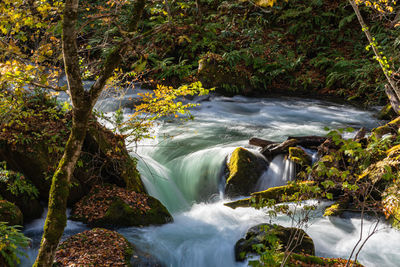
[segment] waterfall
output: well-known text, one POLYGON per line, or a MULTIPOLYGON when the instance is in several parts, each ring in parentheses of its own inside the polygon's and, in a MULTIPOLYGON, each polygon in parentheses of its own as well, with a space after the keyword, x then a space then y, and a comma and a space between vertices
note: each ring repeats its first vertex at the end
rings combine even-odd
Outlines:
POLYGON ((276 156, 275 156, 269 165, 268 169, 262 174, 258 181, 256 186, 255 191, 260 191, 265 190, 271 187, 280 186, 285 185, 289 181, 294 180, 296 173, 295 167, 295 163, 285 157, 285 156, 281 154, 276 156))

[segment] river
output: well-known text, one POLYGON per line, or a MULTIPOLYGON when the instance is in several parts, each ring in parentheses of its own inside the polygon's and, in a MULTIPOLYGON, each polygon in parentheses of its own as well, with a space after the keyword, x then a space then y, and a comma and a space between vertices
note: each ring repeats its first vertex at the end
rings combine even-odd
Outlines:
MULTIPOLYGON (((371 129, 379 124, 371 111, 361 110, 351 106, 316 100, 291 98, 256 98, 211 96, 213 97, 196 99, 201 105, 193 109, 194 120, 186 122, 163 120, 154 129, 155 139, 145 140, 137 145, 131 144, 132 156, 139 158, 139 169, 148 192, 162 202, 174 216, 174 222, 163 226, 139 228, 131 227, 117 230, 141 249, 155 256, 168 266, 203 267, 222 266, 246 266, 246 263, 235 263, 233 247, 236 241, 242 237, 250 227, 263 222, 273 222, 288 226, 294 223, 287 216, 279 215, 275 218, 268 217, 267 210, 258 210, 251 208, 239 208, 234 210, 223 205, 228 200, 223 197, 223 173, 225 160, 235 148, 241 146, 256 152, 257 148, 248 145, 248 141, 252 136, 275 141, 283 141, 289 136, 316 135, 326 135, 325 127, 332 129, 347 127, 359 128, 363 126, 371 129)), ((359 238, 361 221, 355 214, 347 214, 342 218, 322 218, 323 207, 330 203, 322 202, 312 214, 312 218, 305 229, 314 241, 317 256, 347 258, 359 238)), ((379 231, 370 238, 359 255, 359 261, 366 266, 397 266, 400 261, 400 233, 381 223, 379 231)), ((24 259, 22 266, 30 266, 37 252, 44 218, 37 220, 26 226, 24 233, 34 239, 33 248, 28 251, 29 259, 24 259)), ((264 178, 274 177, 274 185, 284 183, 292 167, 282 159, 276 159, 273 166, 277 170, 264 174, 264 178)), ((84 224, 68 221, 65 237, 86 229, 84 224)), ((115 107, 115 100, 102 99, 97 107, 105 111, 112 111, 115 107)), ((373 223, 373 218, 365 218, 364 238, 373 223)), ((126 116, 133 111, 127 106, 124 110, 126 116)), ((127 94, 126 99, 136 96, 127 94)))

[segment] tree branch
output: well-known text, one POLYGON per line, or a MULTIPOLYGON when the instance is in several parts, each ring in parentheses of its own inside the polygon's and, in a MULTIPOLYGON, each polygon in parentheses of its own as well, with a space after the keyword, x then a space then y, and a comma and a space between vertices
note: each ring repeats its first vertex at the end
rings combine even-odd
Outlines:
MULTIPOLYGON (((113 72, 119 65, 122 60, 123 56, 126 51, 128 47, 128 43, 123 41, 117 45, 111 52, 108 56, 99 77, 92 86, 89 91, 90 97, 90 103, 92 107, 97 100, 108 79, 110 78, 113 72)), ((137 27, 142 15, 146 1, 147 0, 137 0, 134 5, 134 7, 131 18, 128 28, 128 32, 132 32, 136 31, 137 27)))

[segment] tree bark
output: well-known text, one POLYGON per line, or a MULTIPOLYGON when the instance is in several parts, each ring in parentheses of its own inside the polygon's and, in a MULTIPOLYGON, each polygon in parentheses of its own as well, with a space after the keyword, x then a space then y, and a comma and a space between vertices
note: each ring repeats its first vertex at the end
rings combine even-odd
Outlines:
MULTIPOLYGON (((78 15, 79 0, 66 0, 63 13, 63 37, 62 41, 63 49, 64 64, 72 106, 73 120, 71 132, 67 143, 65 147, 64 154, 52 179, 49 198, 48 212, 46 220, 41 244, 37 258, 33 266, 38 267, 48 267, 53 265, 54 257, 59 241, 64 231, 67 220, 66 212, 70 183, 75 167, 77 161, 80 155, 84 139, 86 134, 89 118, 92 112, 93 107, 105 85, 107 80, 122 60, 122 55, 126 51, 127 43, 121 42, 114 50, 107 59, 103 67, 101 74, 88 92, 85 92, 81 78, 76 40, 77 33, 75 28, 78 15)), ((128 28, 132 32, 136 30, 145 5, 146 0, 136 0, 134 8, 128 28)))
MULTIPOLYGON (((381 59, 382 59, 381 54, 380 56, 379 52, 375 46, 373 45, 374 41, 370 32, 363 18, 357 5, 354 0, 349 0, 349 2, 353 8, 354 11, 356 15, 360 25, 368 40, 376 57, 376 58, 381 59)), ((395 80, 391 77, 389 75, 385 69, 385 67, 380 60, 378 60, 380 66, 391 88, 385 90, 391 103, 398 103, 400 99, 400 90, 395 80), (392 92, 392 95, 389 95, 388 92, 392 92)), ((399 106, 392 106, 396 112, 398 114, 399 114, 400 108, 399 106)))

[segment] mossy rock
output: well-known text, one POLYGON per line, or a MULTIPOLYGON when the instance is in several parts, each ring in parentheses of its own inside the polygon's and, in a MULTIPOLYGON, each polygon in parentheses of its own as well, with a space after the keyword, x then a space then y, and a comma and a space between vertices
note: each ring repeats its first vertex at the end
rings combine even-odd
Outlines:
POLYGON ((223 93, 242 92, 245 94, 251 93, 252 86, 251 85, 248 77, 245 72, 245 69, 241 68, 239 71, 235 66, 231 66, 227 64, 221 55, 209 52, 201 57, 198 63, 199 64, 198 71, 198 78, 202 83, 205 88, 211 88, 215 87, 217 91, 223 93))
MULTIPOLYGON (((89 192, 90 189, 93 185, 103 183, 111 183, 134 190, 138 192, 146 192, 140 177, 139 173, 136 168, 136 161, 131 158, 126 148, 122 136, 116 135, 109 130, 99 124, 95 119, 91 119, 88 126, 87 134, 85 138, 79 163, 75 169, 71 184, 74 184, 70 189, 68 201, 69 206, 71 206, 89 192)), ((52 174, 55 170, 62 155, 61 151, 56 150, 47 144, 48 140, 35 141, 29 147, 21 145, 8 144, 8 140, 0 140, 0 161, 7 161, 7 167, 14 171, 22 173, 35 185, 39 192, 39 199, 44 201, 48 200, 52 174)), ((63 123, 64 128, 59 130, 65 132, 70 132, 63 123)), ((60 148, 66 144, 57 144, 60 148)), ((70 117, 66 116, 66 120, 70 117)))
POLYGON ((390 103, 388 104, 382 108, 377 117, 378 117, 379 120, 392 120, 394 119, 398 116, 392 107, 390 103))
POLYGON ((10 225, 22 225, 23 223, 23 215, 20 209, 14 204, 8 201, 4 200, 0 200, 0 221, 9 223, 7 224, 10 225))
POLYGON ((245 238, 240 239, 235 245, 235 259, 238 261, 244 261, 249 254, 257 254, 256 246, 262 245, 265 247, 260 250, 270 249, 272 245, 270 242, 275 238, 282 246, 283 251, 286 249, 295 253, 301 253, 313 255, 315 254, 315 249, 313 241, 302 229, 290 227, 285 227, 278 225, 264 224, 260 224, 249 229, 246 234, 245 238), (286 248, 292 244, 297 243, 296 240, 300 240, 298 246, 286 248), (292 237, 295 242, 290 242, 292 237))
POLYGON ((266 170, 267 162, 263 159, 255 155, 251 152, 241 147, 235 149, 232 154, 227 165, 228 166, 229 176, 226 180, 225 190, 225 194, 229 197, 235 197, 239 196, 248 195, 253 192, 258 180, 262 173, 266 170))
MULTIPOLYGON (((260 208, 263 207, 262 201, 272 200, 276 203, 279 203, 291 201, 290 196, 301 190, 305 186, 313 186, 315 183, 312 181, 305 181, 294 184, 290 184, 282 186, 268 188, 267 190, 252 193, 250 197, 226 203, 223 204, 234 209, 240 207, 251 207, 255 205, 260 208)), ((300 200, 307 200, 305 198, 300 200)))
MULTIPOLYGON (((34 219, 40 218, 44 210, 44 209, 39 200, 28 194, 26 192, 20 193, 17 195, 12 194, 7 188, 7 185, 3 183, 0 183, 0 194, 2 194, 3 198, 13 203, 18 206, 23 214, 24 222, 25 223, 29 222, 34 219)), ((25 179, 27 179, 26 176, 25 179)))
POLYGON ((55 266, 132 266, 130 263, 131 258, 134 253, 134 247, 127 239, 117 232, 100 228, 95 228, 72 236, 60 244, 57 249, 54 262, 55 266))
POLYGON ((312 162, 312 160, 311 156, 306 153, 302 148, 298 147, 289 147, 289 159, 298 164, 301 166, 310 166, 312 162))
POLYGON ((333 204, 327 207, 324 212, 323 216, 341 216, 344 211, 349 208, 349 200, 346 198, 344 198, 339 200, 333 204))
POLYGON ((127 204, 121 199, 115 199, 110 206, 107 211, 104 217, 96 222, 96 224, 104 225, 125 226, 140 226, 157 225, 161 225, 167 223, 172 222, 172 217, 166 208, 162 205, 160 201, 148 195, 148 203, 150 209, 143 213, 133 208, 127 204))
POLYGON ((140 226, 159 225, 171 222, 173 218, 163 204, 156 199, 144 193, 139 193, 112 185, 108 184, 101 186, 96 186, 91 190, 89 194, 79 201, 75 205, 70 218, 76 220, 84 222, 92 226, 103 227, 140 226))

